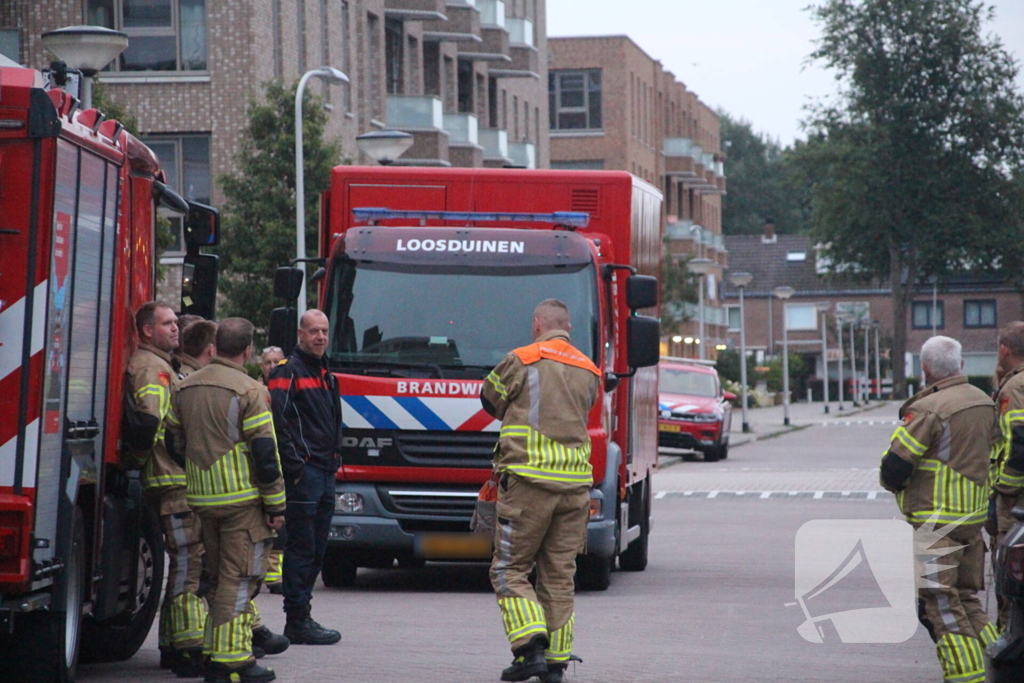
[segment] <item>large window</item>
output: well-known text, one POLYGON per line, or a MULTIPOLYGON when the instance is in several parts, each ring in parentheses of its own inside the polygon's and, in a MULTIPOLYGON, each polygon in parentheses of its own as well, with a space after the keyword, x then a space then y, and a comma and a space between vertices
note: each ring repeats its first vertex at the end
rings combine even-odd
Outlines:
POLYGON ((728 326, 729 331, 738 331, 741 327, 741 311, 739 306, 733 306, 731 305, 726 307, 728 326))
POLYGON ((123 31, 129 35, 129 45, 110 69, 124 71, 205 71, 207 67, 206 0, 86 0, 87 23, 123 31))
MULTIPOLYGON (((932 317, 933 305, 932 301, 918 301, 912 303, 912 329, 931 329, 933 325, 932 317)), ((940 300, 935 303, 935 329, 944 329, 944 302, 940 300)))
MULTIPOLYGON (((210 161, 210 137, 205 135, 162 137, 145 137, 144 142, 155 152, 166 175, 169 186, 188 200, 210 205, 212 187, 210 161)), ((172 219, 172 230, 175 235, 175 241, 165 254, 184 253, 181 219, 172 219)))
POLYGON ((549 94, 550 126, 551 130, 602 130, 601 83, 601 69, 592 70, 552 71, 549 75, 549 94))
POLYGON ((995 300, 968 300, 964 302, 964 328, 993 328, 997 326, 996 304, 995 300))
POLYGON ((795 331, 806 330, 815 330, 818 328, 817 321, 817 308, 815 304, 785 304, 785 322, 787 330, 795 331))

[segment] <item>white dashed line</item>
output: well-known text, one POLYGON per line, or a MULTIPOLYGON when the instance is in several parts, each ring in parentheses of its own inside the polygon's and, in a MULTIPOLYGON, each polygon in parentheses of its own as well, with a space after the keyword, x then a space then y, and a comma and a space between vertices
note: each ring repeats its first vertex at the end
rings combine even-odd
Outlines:
POLYGON ((656 499, 660 499, 664 498, 667 493, 666 491, 661 491, 656 493, 655 498, 656 499))

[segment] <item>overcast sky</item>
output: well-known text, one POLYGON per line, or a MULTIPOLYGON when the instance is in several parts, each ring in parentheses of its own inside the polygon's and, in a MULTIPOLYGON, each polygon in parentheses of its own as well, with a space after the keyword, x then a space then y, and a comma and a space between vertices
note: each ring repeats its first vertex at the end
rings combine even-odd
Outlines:
MULTIPOLYGON (((658 60, 692 91, 713 108, 722 107, 733 116, 751 121, 755 131, 766 133, 787 145, 803 134, 799 126, 805 103, 835 91, 834 75, 816 66, 804 66, 805 57, 815 48, 813 42, 821 33, 804 8, 814 0, 547 0, 549 37, 626 34, 651 56, 658 60)), ((996 19, 988 27, 1020 63, 1024 58, 1024 0, 989 0, 996 8, 996 19)), ((1024 91, 1024 76, 1018 76, 1018 85, 1024 91)))

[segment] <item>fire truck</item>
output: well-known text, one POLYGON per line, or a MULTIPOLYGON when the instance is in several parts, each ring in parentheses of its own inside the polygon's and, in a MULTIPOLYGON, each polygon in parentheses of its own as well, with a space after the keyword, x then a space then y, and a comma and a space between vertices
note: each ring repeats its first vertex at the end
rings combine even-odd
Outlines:
MULTIPOLYGON (((0 677, 7 681, 61 682, 74 680, 80 651, 82 661, 115 661, 130 658, 145 640, 159 604, 165 562, 158 518, 143 502, 138 474, 122 466, 119 450, 125 368, 135 346, 133 311, 155 293, 155 230, 158 212, 170 211, 188 221, 188 280, 209 277, 209 257, 199 254, 197 244, 216 244, 217 216, 211 208, 188 203, 167 187, 156 156, 142 143, 96 109, 81 110, 76 97, 50 84, 43 74, 0 58, 0 365, 0 677)), ((196 306, 212 294, 196 291, 188 302, 196 306)))
MULTIPOLYGON (((320 302, 332 325, 327 364, 338 377, 343 406, 344 448, 337 477, 336 506, 322 575, 328 587, 353 583, 358 567, 421 566, 426 560, 481 559, 490 555, 490 540, 469 533, 479 486, 489 477, 500 424, 483 410, 479 398, 482 380, 510 350, 531 343, 530 325, 535 305, 552 296, 566 302, 572 317, 572 340, 605 374, 602 398, 589 415, 594 478, 586 554, 578 558, 577 584, 584 589, 606 590, 616 561, 622 570, 644 570, 651 522, 652 473, 656 466, 658 324, 657 275, 661 252, 661 193, 647 183, 624 172, 575 172, 505 169, 453 169, 377 167, 337 167, 321 200, 320 253, 327 257, 311 279, 318 283, 320 302)), ((272 343, 294 346, 294 309, 280 308, 272 316, 272 343)), ((277 270, 275 289, 280 298, 295 301, 303 273, 288 267, 277 270)))

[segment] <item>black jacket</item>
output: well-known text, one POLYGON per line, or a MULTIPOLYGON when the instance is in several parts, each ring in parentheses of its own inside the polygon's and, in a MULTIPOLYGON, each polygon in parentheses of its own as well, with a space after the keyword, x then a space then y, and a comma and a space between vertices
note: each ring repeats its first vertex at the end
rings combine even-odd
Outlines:
POLYGON ((273 417, 282 467, 286 479, 293 481, 300 477, 306 463, 331 472, 339 467, 342 438, 342 411, 337 379, 328 369, 325 360, 316 358, 296 347, 290 356, 272 370, 268 384, 271 396, 273 417))

